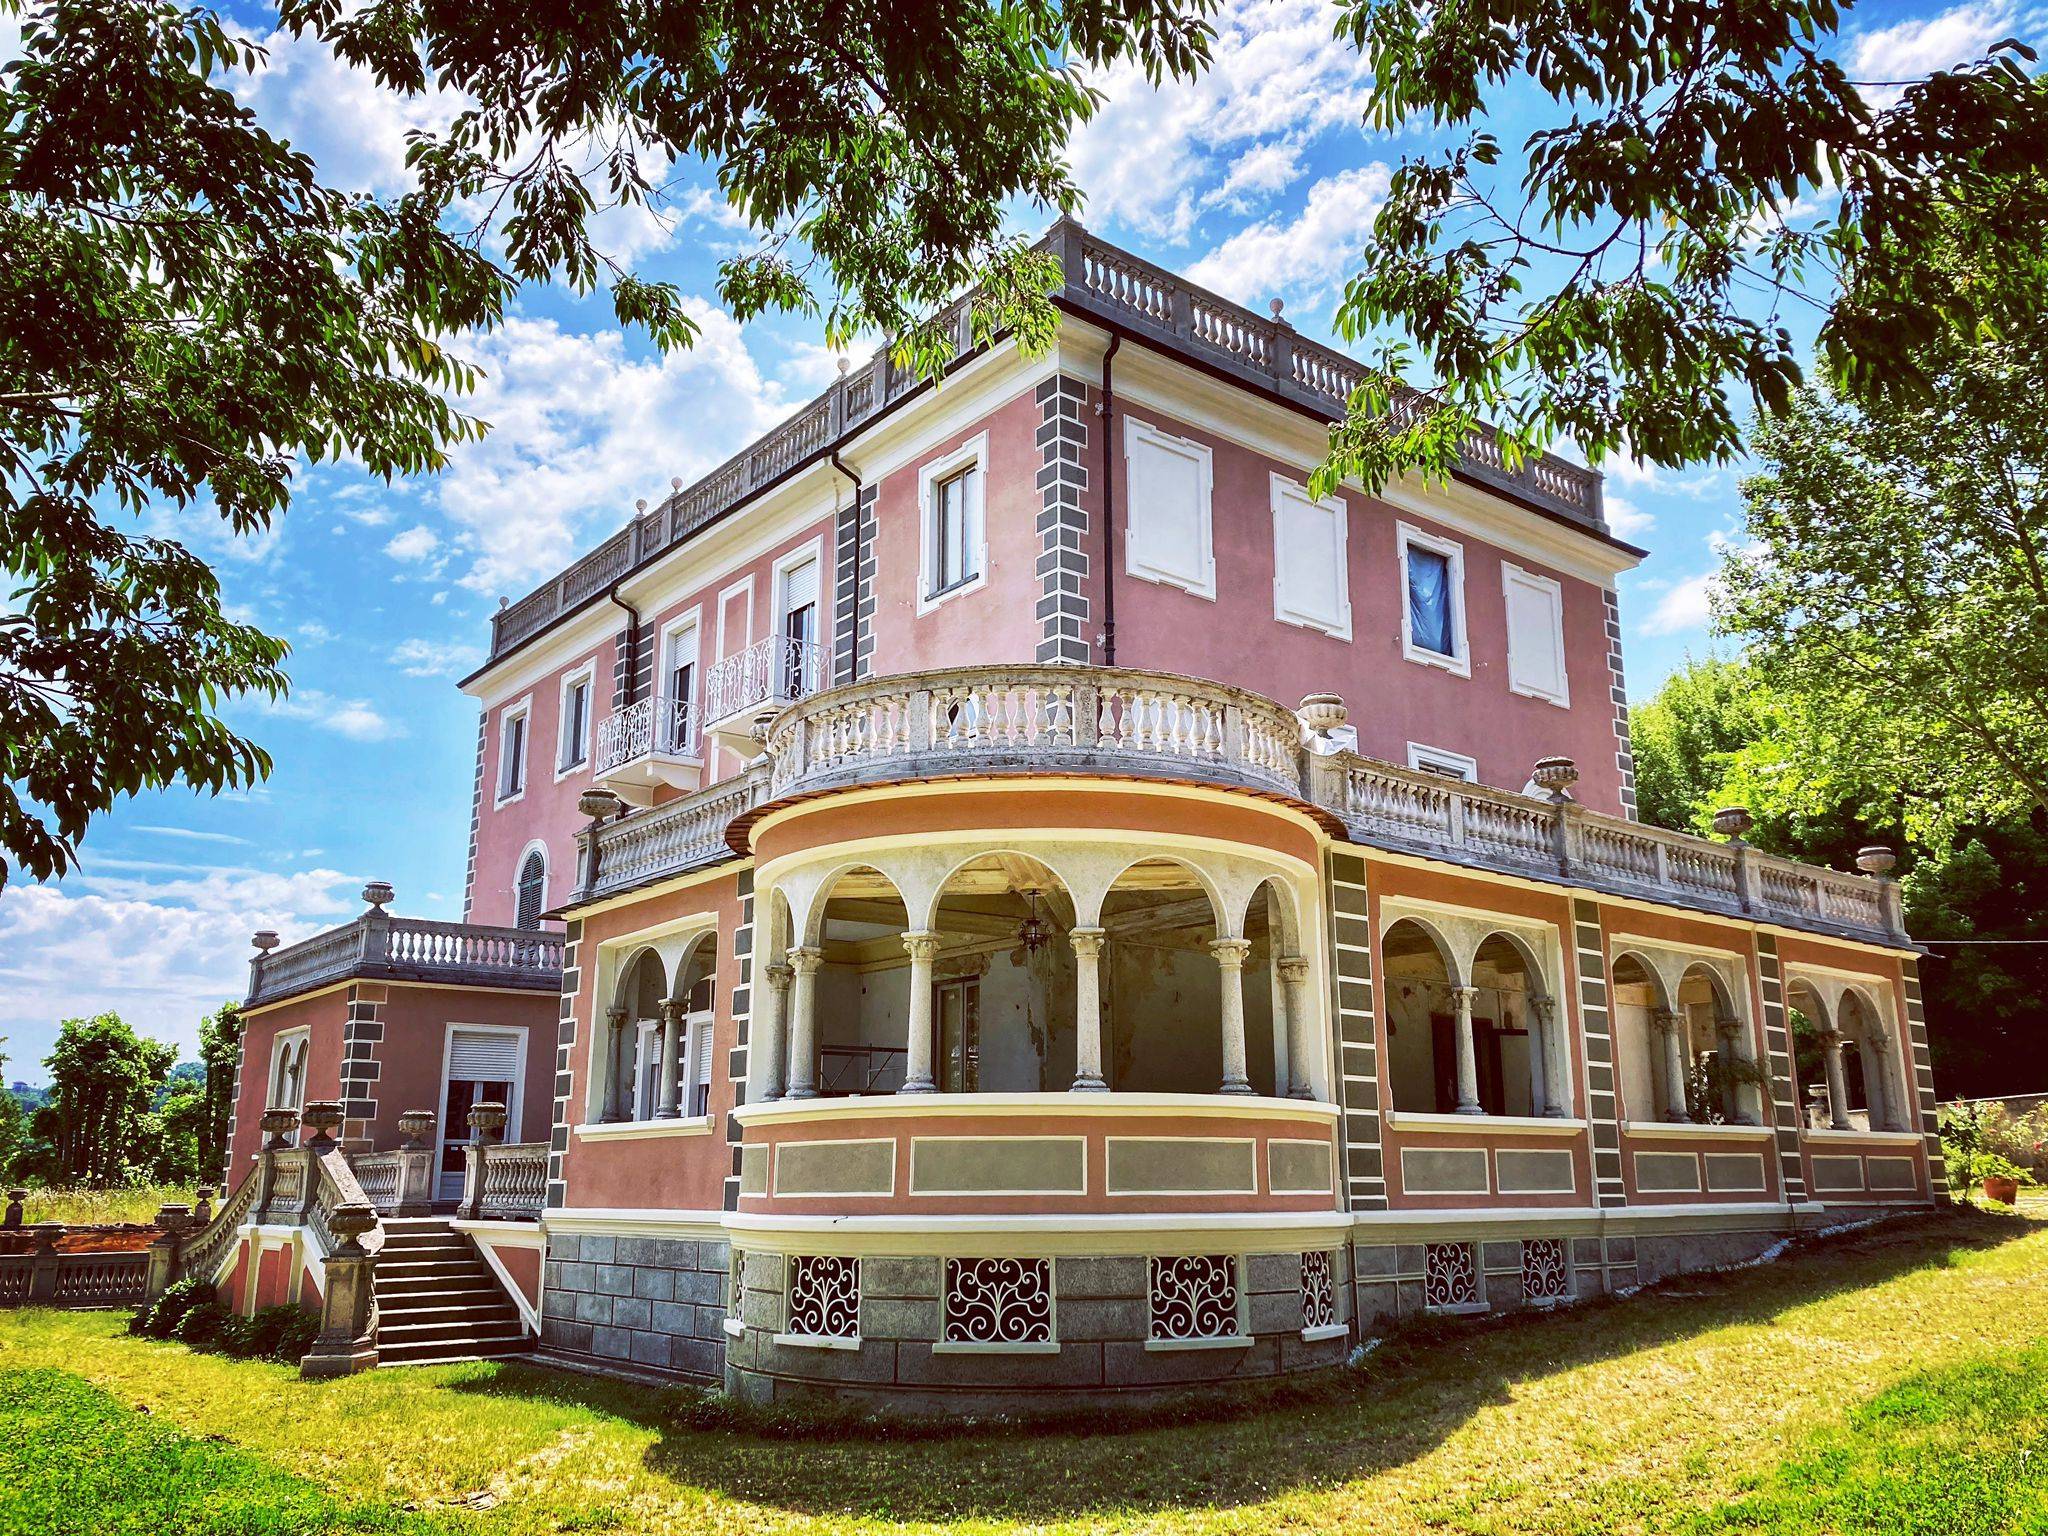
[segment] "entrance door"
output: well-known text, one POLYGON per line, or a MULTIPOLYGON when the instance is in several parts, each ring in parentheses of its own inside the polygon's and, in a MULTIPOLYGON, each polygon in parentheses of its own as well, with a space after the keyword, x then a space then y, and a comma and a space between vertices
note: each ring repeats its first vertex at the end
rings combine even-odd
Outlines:
POLYGON ((956 1093, 978 1092, 978 978, 968 977, 934 983, 934 1026, 936 1033, 936 1056, 940 1091, 956 1093))
POLYGON ((462 1197, 465 1172, 464 1145, 471 1139, 468 1112, 478 1102, 497 1102, 508 1106, 507 1139, 518 1139, 517 1077, 519 1052, 517 1035, 511 1032, 457 1028, 451 1034, 441 1117, 441 1146, 437 1199, 454 1202, 462 1197))

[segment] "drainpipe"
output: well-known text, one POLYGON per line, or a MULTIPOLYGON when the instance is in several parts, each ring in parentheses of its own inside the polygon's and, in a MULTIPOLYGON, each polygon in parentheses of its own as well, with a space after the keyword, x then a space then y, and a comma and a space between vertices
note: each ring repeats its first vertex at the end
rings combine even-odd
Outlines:
POLYGON ((860 600, 860 574, 862 559, 862 525, 860 501, 864 486, 861 476, 841 459, 838 449, 834 447, 829 454, 830 464, 853 484, 853 598, 852 651, 849 657, 847 682, 856 681, 861 623, 859 612, 860 600))
POLYGON ((627 705, 637 702, 638 643, 642 619, 639 610, 620 596, 620 588, 625 578, 623 576, 608 586, 607 595, 610 601, 624 610, 628 616, 627 644, 627 705))
POLYGON ((1102 633, 1103 665, 1116 665, 1115 572, 1115 506, 1111 477, 1113 446, 1112 422, 1113 402, 1113 361, 1121 345, 1121 334, 1113 334, 1103 359, 1101 393, 1098 410, 1103 426, 1101 473, 1103 516, 1103 628, 1102 633))

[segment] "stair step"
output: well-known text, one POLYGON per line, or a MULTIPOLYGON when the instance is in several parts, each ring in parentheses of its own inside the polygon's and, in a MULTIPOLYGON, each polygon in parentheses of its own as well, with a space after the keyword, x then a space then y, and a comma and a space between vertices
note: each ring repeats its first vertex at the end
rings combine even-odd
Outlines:
POLYGON ((410 1278, 417 1275, 443 1271, 488 1271, 488 1266, 479 1258, 473 1255, 426 1259, 379 1259, 374 1273, 410 1278))
POLYGON ((380 1338, 388 1330, 430 1325, 438 1325, 478 1332, 519 1324, 519 1313, 510 1303, 501 1300, 495 1303, 476 1302, 415 1308, 385 1309, 380 1306, 379 1332, 380 1338))
POLYGON ((527 1337, 516 1320, 474 1327, 448 1323, 426 1323, 379 1326, 377 1337, 380 1350, 388 1344, 394 1347, 424 1343, 435 1343, 465 1346, 496 1340, 518 1340, 527 1337))
POLYGON ((407 1307, 425 1304, 449 1303, 468 1298, 502 1299, 504 1295, 502 1288, 486 1279, 452 1280, 444 1284, 427 1286, 410 1286, 393 1290, 380 1285, 374 1288, 381 1306, 396 1303, 407 1307))
POLYGON ((523 1338, 516 1340, 499 1340, 463 1345, 431 1344, 415 1344, 379 1349, 379 1366, 426 1366, 464 1362, 525 1353, 531 1348, 531 1341, 523 1338))

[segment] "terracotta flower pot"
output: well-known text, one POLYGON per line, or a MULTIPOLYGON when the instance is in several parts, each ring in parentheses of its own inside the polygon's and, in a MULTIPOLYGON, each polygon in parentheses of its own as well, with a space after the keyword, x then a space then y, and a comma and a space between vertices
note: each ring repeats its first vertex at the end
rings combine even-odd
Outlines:
POLYGON ((2013 1178, 2001 1176, 1989 1176, 1982 1180, 1982 1191, 1986 1198, 1998 1203, 2012 1205, 2016 1203, 2019 1187, 2018 1182, 2013 1178))

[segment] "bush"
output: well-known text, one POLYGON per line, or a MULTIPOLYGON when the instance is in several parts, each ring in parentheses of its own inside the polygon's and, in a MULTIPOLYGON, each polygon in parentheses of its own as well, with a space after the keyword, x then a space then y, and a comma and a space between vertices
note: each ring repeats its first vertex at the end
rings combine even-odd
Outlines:
POLYGON ((235 1319, 233 1314, 216 1302, 204 1301, 187 1310, 177 1324, 173 1336, 190 1347, 197 1349, 204 1349, 215 1346, 235 1319))
POLYGON ((2037 1179, 2048 1175, 2048 1105, 2037 1106, 2023 1114, 2015 1114, 2002 1103, 1984 1105, 1980 1123, 1980 1132, 1983 1149, 2025 1169, 2037 1179))
POLYGON ((131 1333, 161 1339, 175 1336, 186 1314, 194 1308, 214 1299, 213 1286, 196 1278, 190 1278, 171 1283, 149 1304, 132 1316, 128 1327, 131 1333))
POLYGON ((319 1316, 304 1308, 289 1304, 262 1309, 251 1317, 235 1321, 242 1325, 232 1342, 224 1341, 223 1348, 230 1354, 296 1363, 308 1352, 319 1328, 319 1316))

